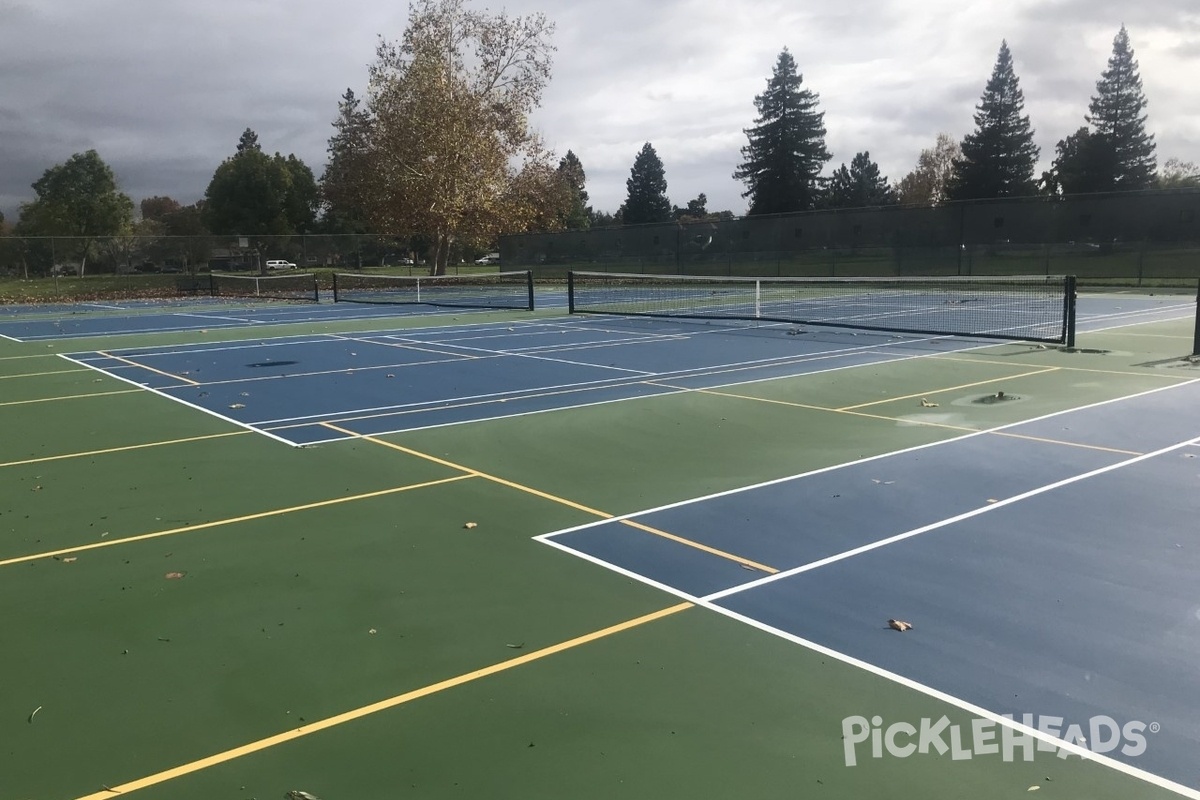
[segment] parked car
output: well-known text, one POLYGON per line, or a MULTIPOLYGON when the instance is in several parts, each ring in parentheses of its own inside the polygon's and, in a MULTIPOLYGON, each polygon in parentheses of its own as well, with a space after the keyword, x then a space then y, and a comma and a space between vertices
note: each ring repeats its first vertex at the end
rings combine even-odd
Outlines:
POLYGON ((489 253, 476 260, 475 263, 481 265, 500 264, 500 253, 489 253))
POLYGON ((296 264, 285 260, 268 260, 265 267, 269 270, 294 269, 296 268, 296 264))

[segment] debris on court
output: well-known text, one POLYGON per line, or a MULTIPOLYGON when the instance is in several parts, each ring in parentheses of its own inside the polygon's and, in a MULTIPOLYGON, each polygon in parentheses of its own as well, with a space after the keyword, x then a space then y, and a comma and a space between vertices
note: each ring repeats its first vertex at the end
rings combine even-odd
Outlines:
POLYGON ((524 641, 519 643, 506 643, 506 647, 512 649, 520 649, 524 647, 524 641))
POLYGON ((371 628, 367 631, 370 635, 374 635, 377 633, 377 629, 373 628, 371 628))
POLYGON ((76 561, 77 557, 72 556, 64 557, 58 556, 54 556, 55 560, 59 561, 62 563, 72 563, 76 561))
POLYGON ((234 409, 240 409, 245 408, 245 405, 240 403, 234 403, 229 406, 229 408, 234 409))
POLYGON ((31 723, 33 722, 34 718, 43 707, 40 705, 32 711, 28 718, 28 722, 31 723))
POLYGON ((914 626, 910 623, 905 621, 894 619, 889 619, 888 622, 889 627, 900 632, 904 632, 913 629, 914 626))
POLYGON ((1001 390, 978 399, 974 402, 985 404, 992 404, 1020 400, 1021 398, 1001 390))
POLYGON ((935 408, 940 405, 936 402, 931 402, 925 398, 921 398, 921 407, 928 408, 935 408))
POLYGON ((181 579, 186 576, 186 572, 178 571, 173 571, 165 574, 165 579, 172 580, 176 580, 181 579))
POLYGON ((307 792, 298 790, 293 790, 288 792, 284 796, 286 800, 321 800, 317 796, 307 792))
POLYGON ((473 522, 466 522, 463 527, 466 529, 473 529, 477 527, 477 523, 473 522))

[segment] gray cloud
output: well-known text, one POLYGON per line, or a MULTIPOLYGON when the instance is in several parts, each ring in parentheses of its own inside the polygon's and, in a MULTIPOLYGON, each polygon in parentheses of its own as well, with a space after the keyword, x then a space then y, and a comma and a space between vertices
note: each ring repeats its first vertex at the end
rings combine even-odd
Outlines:
MULTIPOLYGON (((510 0, 511 15, 543 10, 557 23, 555 75, 534 122, 559 155, 571 148, 585 164, 593 205, 611 212, 622 202, 630 166, 641 144, 651 140, 665 163, 671 199, 680 205, 704 191, 712 207, 743 211, 742 186, 731 178, 755 115, 753 100, 764 88, 778 52, 787 45, 798 62, 807 86, 820 94, 834 167, 866 149, 894 181, 902 177, 941 131, 959 138, 973 128, 972 113, 990 73, 1001 37, 1008 39, 1046 164, 1056 142, 1079 127, 1120 23, 1128 26, 1142 70, 1160 156, 1200 161, 1200 123, 1195 122, 1194 60, 1200 56, 1200 13, 1192 0, 1020 0, 987 5, 935 0, 916 5, 898 0, 869 0, 807 7, 785 0, 734 0, 720 5, 679 0, 581 0, 556 8, 535 0, 510 0)), ((215 167, 231 153, 243 128, 255 128, 266 151, 294 152, 320 174, 338 98, 348 86, 363 94, 378 35, 394 40, 402 34, 407 8, 358 0, 212 0, 199 4, 164 3, 159 0, 57 0, 53 3, 0 0, 0 208, 11 217, 43 170, 85 149, 96 147, 134 199, 165 193, 187 203, 201 197, 215 167)))

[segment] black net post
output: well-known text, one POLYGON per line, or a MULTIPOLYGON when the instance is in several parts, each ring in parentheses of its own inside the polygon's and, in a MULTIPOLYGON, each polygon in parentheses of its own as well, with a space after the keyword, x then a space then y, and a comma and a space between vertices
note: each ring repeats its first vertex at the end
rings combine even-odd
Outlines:
POLYGON ((534 283, 532 270, 526 271, 528 292, 528 309, 532 311, 535 307, 534 283))
POLYGON ((575 313, 575 302, 574 271, 569 271, 567 275, 568 291, 568 299, 569 313, 575 313))
POLYGON ((1197 299, 1197 308, 1193 348, 1193 356, 1200 356, 1200 280, 1198 280, 1197 299))
POLYGON ((211 297, 217 297, 218 293, 215 276, 210 272, 209 277, 209 293, 211 297))
POLYGON ((1064 312, 1064 342, 1066 347, 1071 348, 1075 347, 1076 327, 1077 285, 1076 275, 1066 276, 1066 280, 1064 301, 1065 305, 1064 312))
POLYGON ((338 275, 335 271, 332 275, 332 280, 333 300, 336 304, 338 301, 338 275))

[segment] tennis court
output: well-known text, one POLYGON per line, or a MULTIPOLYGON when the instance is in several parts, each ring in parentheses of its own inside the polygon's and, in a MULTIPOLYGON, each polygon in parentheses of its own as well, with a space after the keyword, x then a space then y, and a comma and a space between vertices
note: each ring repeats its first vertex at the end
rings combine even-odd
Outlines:
POLYGON ((762 309, 781 291, 734 292, 758 319, 728 319, 728 288, 672 291, 698 318, 656 318, 664 305, 567 314, 565 286, 539 287, 534 311, 355 303, 246 302, 231 308, 40 309, 8 313, 0 323, 3 501, 7 688, 0 698, 0 797, 275 797, 297 790, 323 797, 1012 797, 1200 797, 1196 685, 1200 648, 1195 494, 1200 485, 1200 366, 1188 359, 1195 331, 1195 295, 1083 294, 1076 310, 1074 347, 1034 341, 1028 321, 1055 338, 1067 312, 1056 299, 1012 303, 1006 319, 987 317, 987 331, 1015 326, 1017 341, 945 335, 945 321, 974 311, 976 293, 898 313, 935 333, 865 329, 909 327, 843 289, 804 301, 804 323, 762 309), (851 328, 812 316, 832 303, 851 328))

